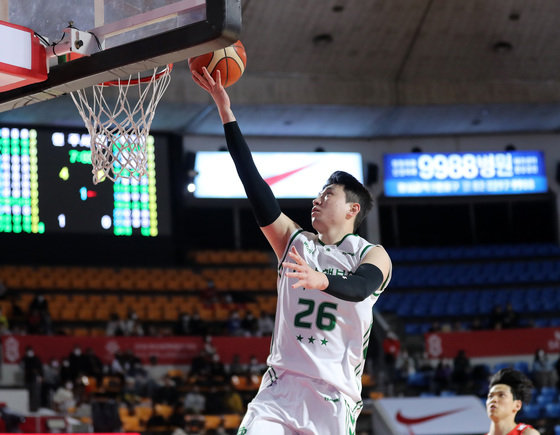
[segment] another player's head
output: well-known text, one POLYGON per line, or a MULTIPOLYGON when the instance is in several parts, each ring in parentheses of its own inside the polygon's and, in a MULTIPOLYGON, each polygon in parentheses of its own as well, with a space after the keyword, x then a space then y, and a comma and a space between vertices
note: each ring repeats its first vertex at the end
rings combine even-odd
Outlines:
POLYGON ((519 371, 509 368, 503 368, 491 377, 489 386, 490 388, 486 403, 488 416, 493 420, 500 420, 506 418, 510 418, 514 419, 516 414, 521 408, 523 403, 528 403, 531 399, 531 393, 533 385, 529 378, 519 371))
POLYGON ((331 185, 341 185, 346 196, 346 203, 357 203, 360 205, 360 209, 354 220, 354 233, 358 229, 361 224, 373 205, 373 199, 370 193, 364 185, 358 181, 355 177, 348 173, 343 171, 335 171, 328 179, 323 187, 323 189, 331 185))

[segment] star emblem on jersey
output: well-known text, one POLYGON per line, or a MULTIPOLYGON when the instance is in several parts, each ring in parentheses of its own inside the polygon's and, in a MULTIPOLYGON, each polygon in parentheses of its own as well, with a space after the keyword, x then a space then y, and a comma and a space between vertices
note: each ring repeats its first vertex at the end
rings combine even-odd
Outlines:
MULTIPOLYGON (((309 336, 311 337, 307 337, 307 343, 310 344, 314 344, 316 340, 317 341, 321 341, 320 342, 322 346, 327 346, 328 341, 329 342, 326 338, 320 339, 321 338, 316 338, 313 336, 309 336)), ((300 334, 296 336, 297 341, 301 343, 303 343, 303 341, 304 337, 300 334)))

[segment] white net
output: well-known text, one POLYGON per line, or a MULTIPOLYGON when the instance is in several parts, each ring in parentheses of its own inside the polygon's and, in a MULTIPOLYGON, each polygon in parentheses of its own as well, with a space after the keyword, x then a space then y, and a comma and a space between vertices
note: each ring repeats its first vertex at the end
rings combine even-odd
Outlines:
POLYGON ((138 180, 147 172, 147 159, 146 142, 157 105, 169 84, 172 65, 154 68, 152 75, 147 77, 131 76, 127 79, 121 79, 72 92, 71 96, 91 136, 91 154, 93 181, 95 185, 108 178, 115 182, 118 178, 130 178, 138 180), (114 87, 119 91, 113 104, 102 95, 105 87, 114 87))

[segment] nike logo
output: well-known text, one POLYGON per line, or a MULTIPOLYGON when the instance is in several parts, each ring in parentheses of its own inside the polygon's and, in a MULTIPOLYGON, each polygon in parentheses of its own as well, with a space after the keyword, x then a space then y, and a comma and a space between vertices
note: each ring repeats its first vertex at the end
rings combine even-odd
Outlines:
POLYGON ((396 420, 401 423, 405 425, 411 425, 418 424, 435 419, 455 413, 462 411, 467 408, 458 408, 460 409, 451 410, 440 413, 434 414, 429 415, 421 417, 406 417, 402 414, 400 410, 396 413, 396 420))
POLYGON ((300 168, 289 171, 285 173, 265 178, 265 182, 270 186, 271 186, 276 183, 283 180, 288 177, 294 174, 303 170, 312 165, 313 164, 309 164, 300 168))

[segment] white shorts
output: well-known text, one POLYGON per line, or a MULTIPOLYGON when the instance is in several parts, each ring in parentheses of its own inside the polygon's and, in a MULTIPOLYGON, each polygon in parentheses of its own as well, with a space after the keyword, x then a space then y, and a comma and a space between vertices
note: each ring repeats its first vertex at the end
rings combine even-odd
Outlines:
POLYGON ((357 418, 362 408, 362 402, 356 403, 330 385, 323 381, 284 371, 279 371, 269 368, 263 377, 258 393, 253 400, 249 403, 247 412, 242 421, 237 435, 333 435, 354 433, 357 418))

